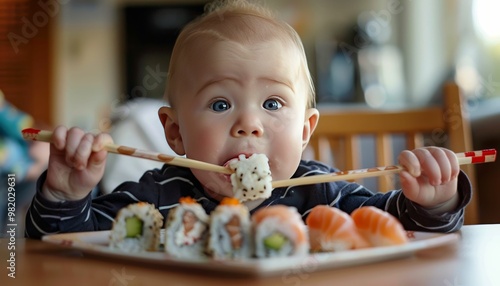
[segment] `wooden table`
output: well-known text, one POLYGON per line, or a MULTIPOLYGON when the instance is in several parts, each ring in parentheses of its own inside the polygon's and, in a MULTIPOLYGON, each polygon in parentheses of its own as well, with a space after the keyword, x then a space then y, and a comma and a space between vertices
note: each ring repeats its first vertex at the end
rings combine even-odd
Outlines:
POLYGON ((70 286, 83 285, 99 286, 104 285, 129 286, 136 285, 234 285, 240 286, 249 285, 254 286, 267 285, 410 285, 453 286, 457 285, 492 286, 500 285, 500 224, 464 226, 461 231, 461 238, 458 244, 420 252, 412 257, 364 265, 313 272, 303 269, 295 273, 264 278, 254 277, 232 277, 219 274, 197 273, 193 271, 138 265, 128 262, 83 255, 80 251, 60 247, 36 240, 16 238, 16 279, 8 277, 8 261, 10 252, 8 248, 9 238, 0 238, 0 250, 1 270, 0 285, 32 285, 36 286, 47 285, 55 286, 60 285, 70 286))

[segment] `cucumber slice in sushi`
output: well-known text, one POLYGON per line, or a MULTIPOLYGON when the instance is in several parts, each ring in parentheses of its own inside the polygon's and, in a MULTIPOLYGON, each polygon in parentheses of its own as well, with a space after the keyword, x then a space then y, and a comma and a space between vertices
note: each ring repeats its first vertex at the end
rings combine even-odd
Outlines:
POLYGON ((265 238, 263 242, 265 246, 269 249, 278 250, 280 250, 283 245, 287 242, 287 239, 283 234, 279 233, 275 233, 265 238))
POLYGON ((133 217, 126 218, 125 222, 126 226, 126 237, 138 237, 142 235, 143 231, 143 221, 136 216, 131 216, 133 217))
POLYGON ((110 235, 110 243, 109 245, 111 249, 134 253, 146 251, 157 251, 160 246, 160 229, 163 223, 163 217, 159 211, 154 205, 143 202, 138 202, 136 203, 127 205, 127 206, 119 210, 114 220, 110 235))

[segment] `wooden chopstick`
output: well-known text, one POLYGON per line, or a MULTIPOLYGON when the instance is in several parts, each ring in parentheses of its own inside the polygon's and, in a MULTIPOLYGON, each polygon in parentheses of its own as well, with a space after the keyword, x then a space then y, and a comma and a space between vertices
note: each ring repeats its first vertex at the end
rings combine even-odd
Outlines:
MULTIPOLYGON (((403 171, 403 167, 396 165, 391 166, 362 169, 336 172, 332 173, 282 180, 272 181, 272 187, 275 188, 290 186, 313 184, 346 180, 352 180, 370 177, 374 177, 397 173, 403 171)), ((121 145, 108 144, 104 146, 108 152, 163 162, 167 164, 184 167, 229 174, 234 173, 231 169, 221 166, 182 157, 178 157, 134 148, 121 145)), ((485 149, 485 150, 465 152, 456 154, 458 160, 460 165, 481 163, 494 162, 496 159, 497 150, 493 149, 485 149)), ((50 131, 29 128, 21 131, 24 139, 29 140, 47 142, 51 141, 52 132, 50 131)))
MULTIPOLYGON (((108 152, 151 160, 163 162, 167 164, 172 165, 196 169, 227 174, 232 174, 233 172, 231 169, 221 166, 199 161, 182 157, 178 157, 160 153, 143 150, 138 149, 121 145, 107 144, 104 147, 108 152)), ((47 142, 51 142, 52 131, 49 131, 30 128, 22 130, 23 139, 29 140, 47 142)))
MULTIPOLYGON (((392 166, 378 167, 363 169, 336 172, 332 173, 282 180, 272 182, 272 187, 275 188, 290 186, 305 185, 312 184, 348 180, 352 180, 370 177, 374 177, 397 173, 401 172, 405 169, 397 164, 392 166)), ((493 149, 486 149, 486 150, 466 152, 456 154, 458 161, 460 165, 494 162, 496 159, 497 150, 493 149)))

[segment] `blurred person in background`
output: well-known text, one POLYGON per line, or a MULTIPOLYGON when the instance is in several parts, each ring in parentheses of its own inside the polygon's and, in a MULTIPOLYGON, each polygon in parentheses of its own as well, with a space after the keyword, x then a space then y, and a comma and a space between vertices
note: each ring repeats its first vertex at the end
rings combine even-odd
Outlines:
MULTIPOLYGON (((133 100, 122 104, 113 109, 110 115, 111 124, 111 128, 108 132, 116 143, 144 150, 149 150, 173 156, 178 156, 165 142, 163 127, 158 120, 158 109, 166 104, 163 100, 148 98, 136 98, 133 100)), ((157 168, 160 170, 164 163, 145 159, 139 160, 133 157, 112 155, 108 157, 103 177, 98 187, 93 193, 94 196, 111 193, 116 187, 126 181, 138 181, 145 171, 157 168)))
POLYGON ((4 95, 0 90, 0 174, 2 179, 2 183, 0 189, 0 237, 7 237, 7 224, 12 223, 17 225, 16 236, 24 236, 21 230, 24 223, 24 217, 28 206, 34 194, 36 180, 46 167, 48 162, 49 150, 49 144, 34 141, 29 143, 23 139, 21 131, 25 128, 33 127, 34 123, 34 119, 29 115, 21 111, 6 101, 4 95), (8 193, 8 176, 15 179, 10 182, 14 183, 10 201, 8 193), (13 205, 15 209, 13 221, 9 221, 8 206, 12 209, 13 205), (15 203, 9 205, 8 202, 15 203))

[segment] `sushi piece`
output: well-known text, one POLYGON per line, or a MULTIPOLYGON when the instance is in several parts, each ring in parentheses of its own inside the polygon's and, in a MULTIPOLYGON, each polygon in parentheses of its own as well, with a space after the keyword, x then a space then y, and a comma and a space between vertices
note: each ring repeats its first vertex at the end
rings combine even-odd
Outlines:
POLYGON ((270 198, 272 191, 272 180, 271 173, 267 156, 264 154, 254 154, 248 158, 243 154, 241 154, 238 159, 231 160, 228 165, 234 172, 231 176, 231 181, 233 188, 234 197, 238 199, 242 202, 249 200, 255 200, 261 198, 270 198))
POLYGON ((216 208, 210 215, 210 229, 207 250, 213 258, 237 258, 235 259, 247 258, 251 256, 250 215, 247 207, 243 205, 235 198, 224 198, 216 208))
POLYGON ((163 223, 163 217, 160 212, 156 209, 154 205, 143 202, 139 202, 134 204, 131 204, 119 211, 114 221, 112 229, 110 233, 110 248, 113 249, 129 252, 154 251, 158 251, 160 243, 160 229, 163 223))
POLYGON ((252 229, 254 236, 255 255, 259 258, 270 257, 303 256, 309 254, 309 244, 306 226, 296 208, 283 205, 275 205, 260 209, 255 212, 252 217, 252 229))
POLYGON ((318 205, 312 209, 306 219, 306 223, 308 230, 311 251, 342 251, 369 247, 370 245, 359 233, 353 220, 348 214, 336 208, 325 205, 318 205))
POLYGON ((208 232, 208 226, 209 218, 202 206, 192 198, 188 197, 182 197, 177 206, 169 211, 166 224, 165 241, 165 250, 167 253, 176 257, 187 258, 194 258, 203 256, 205 246, 208 232))
POLYGON ((406 232, 398 219, 387 212, 372 206, 365 206, 357 209, 351 213, 351 215, 361 235, 370 242, 371 246, 387 246, 405 244, 408 240, 406 232))

